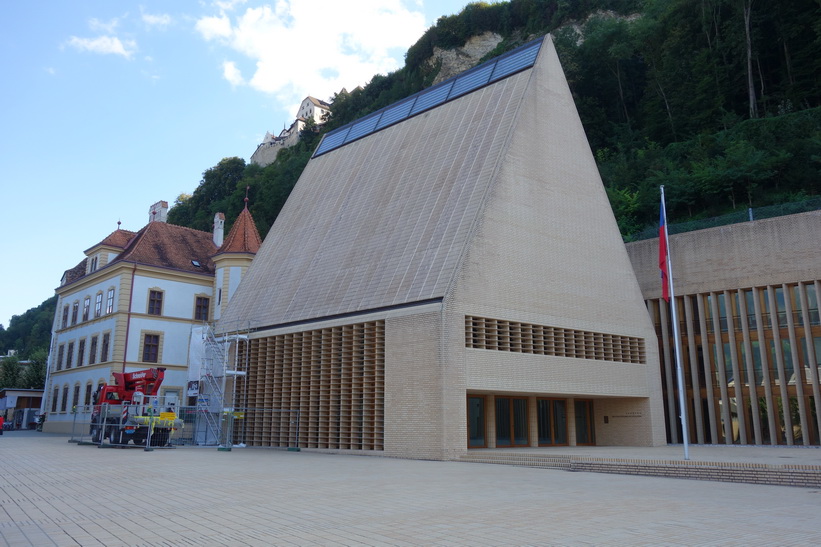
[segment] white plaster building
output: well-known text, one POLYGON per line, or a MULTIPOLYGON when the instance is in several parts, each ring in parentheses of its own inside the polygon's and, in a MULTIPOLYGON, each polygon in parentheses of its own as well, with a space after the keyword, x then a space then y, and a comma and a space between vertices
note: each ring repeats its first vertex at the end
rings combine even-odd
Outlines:
POLYGON ((165 223, 168 203, 162 200, 149 209, 149 223, 137 233, 119 229, 85 251, 85 258, 75 267, 66 271, 57 290, 58 300, 53 327, 43 408, 48 415, 44 431, 71 431, 72 407, 91 404, 91 395, 100 383, 109 382, 113 371, 131 371, 160 366, 166 368, 166 377, 160 392, 168 401, 183 400, 187 380, 188 348, 192 326, 218 319, 222 308, 231 297, 260 244, 260 238, 247 207, 239 216, 223 242, 224 214, 216 214, 213 234, 165 223))

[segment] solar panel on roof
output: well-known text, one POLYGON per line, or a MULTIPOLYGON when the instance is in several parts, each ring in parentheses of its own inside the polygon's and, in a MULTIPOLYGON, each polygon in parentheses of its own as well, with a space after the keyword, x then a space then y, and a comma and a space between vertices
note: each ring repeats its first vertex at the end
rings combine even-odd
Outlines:
POLYGON ((347 135, 350 128, 348 125, 325 135, 321 143, 314 154, 315 156, 332 150, 344 144, 344 140, 347 135))
POLYGON ((448 99, 453 99, 474 90, 487 84, 496 64, 491 64, 486 66, 481 66, 476 69, 457 77, 448 99))
POLYGON ((497 81, 523 69, 532 66, 538 53, 540 44, 534 44, 516 52, 515 54, 500 58, 498 61, 491 77, 491 81, 497 81))
POLYGON ((377 125, 377 130, 404 119, 410 114, 410 111, 414 103, 415 99, 411 99, 388 107, 383 113, 377 125))
POLYGON ((371 115, 353 122, 326 134, 312 157, 323 154, 428 110, 533 66, 544 39, 539 38, 506 54, 486 62, 473 69, 418 93, 407 99, 384 108, 371 115))
POLYGON ((452 81, 442 83, 448 85, 440 85, 429 89, 429 91, 418 96, 410 114, 413 115, 432 108, 441 104, 447 100, 448 94, 454 82, 452 81))
POLYGON ((378 114, 361 120, 354 123, 345 139, 345 142, 350 142, 362 136, 372 133, 379 119, 378 114))

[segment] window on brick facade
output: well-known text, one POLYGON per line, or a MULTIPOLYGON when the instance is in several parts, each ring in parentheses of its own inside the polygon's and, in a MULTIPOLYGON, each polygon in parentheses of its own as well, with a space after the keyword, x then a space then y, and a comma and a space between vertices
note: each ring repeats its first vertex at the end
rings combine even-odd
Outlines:
POLYGON ((110 333, 104 333, 102 339, 100 359, 101 362, 105 362, 109 360, 110 333))
POLYGON ((97 318, 101 316, 102 312, 102 299, 103 297, 102 292, 96 294, 95 300, 95 304, 94 317, 97 318))
POLYGON ((88 363, 93 365, 96 361, 96 358, 98 342, 98 336, 96 335, 91 337, 89 352, 88 363))
POLYGON ((148 314, 155 315, 162 315, 162 307, 163 293, 160 291, 151 290, 149 294, 148 309, 148 314))
POLYGON ((58 353, 57 357, 56 370, 59 371, 62 369, 65 353, 65 346, 66 345, 62 344, 58 347, 58 353))
POLYGON ((78 318, 79 306, 79 302, 74 302, 72 307, 71 324, 71 326, 76 325, 78 318))
POLYGON ((159 346, 160 336, 156 334, 144 334, 143 355, 142 361, 145 362, 158 363, 159 346))
POLYGON ((84 322, 89 320, 90 306, 90 301, 91 303, 90 297, 86 297, 84 300, 82 317, 82 321, 84 321, 84 322))
POLYGON ((66 369, 70 369, 72 365, 74 349, 74 342, 69 342, 68 345, 66 359, 66 369))
POLYGON ((113 313, 114 303, 114 294, 115 290, 113 288, 108 290, 106 305, 106 314, 110 314, 113 313))
POLYGON ((77 365, 78 367, 84 364, 86 342, 85 338, 79 340, 78 344, 78 348, 77 365))
POLYGON ((63 309, 61 328, 66 328, 68 325, 69 307, 67 304, 63 309))
POLYGON ((209 311, 210 299, 206 297, 196 297, 195 316, 195 320, 202 321, 208 321, 209 315, 209 311))

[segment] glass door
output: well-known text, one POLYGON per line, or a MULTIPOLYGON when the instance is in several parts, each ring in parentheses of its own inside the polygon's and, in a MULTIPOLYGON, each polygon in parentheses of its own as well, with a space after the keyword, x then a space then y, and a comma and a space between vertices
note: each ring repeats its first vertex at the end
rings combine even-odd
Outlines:
POLYGON ((520 398, 496 397, 496 447, 529 446, 528 431, 528 419, 527 398, 520 398))
POLYGON ((567 445, 567 426, 566 401, 557 399, 539 399, 537 403, 539 446, 560 445, 567 445))
POLYGON ((595 434, 593 425, 593 401, 585 400, 575 400, 576 441, 577 445, 591 445, 595 444, 595 434))
POLYGON ((485 428, 485 398, 480 396, 468 396, 468 447, 473 448, 486 447, 485 428))

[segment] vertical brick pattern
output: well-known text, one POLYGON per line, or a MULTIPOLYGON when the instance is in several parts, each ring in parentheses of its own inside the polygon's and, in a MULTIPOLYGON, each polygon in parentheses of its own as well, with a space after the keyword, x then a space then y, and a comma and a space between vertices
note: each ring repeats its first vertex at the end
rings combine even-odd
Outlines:
MULTIPOLYGON (((439 340, 442 322, 440 313, 433 312, 386 319, 385 330, 386 347, 385 391, 385 455, 424 459, 445 459, 445 438, 443 424, 454 418, 446 414, 445 402, 446 396, 443 382, 444 366, 439 349, 439 340)), ((463 434, 459 440, 462 446, 467 443, 463 434)))

